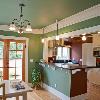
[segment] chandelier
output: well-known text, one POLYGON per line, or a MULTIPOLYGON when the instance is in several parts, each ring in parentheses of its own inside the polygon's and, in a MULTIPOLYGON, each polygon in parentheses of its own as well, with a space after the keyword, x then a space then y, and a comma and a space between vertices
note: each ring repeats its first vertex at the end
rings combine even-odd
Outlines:
POLYGON ((16 31, 21 34, 22 33, 25 31, 30 32, 32 31, 31 24, 30 26, 30 21, 28 20, 24 20, 23 17, 23 7, 25 7, 25 5, 23 4, 19 4, 20 10, 21 10, 20 13, 19 19, 13 19, 12 23, 10 25, 9 29, 12 31, 16 31))

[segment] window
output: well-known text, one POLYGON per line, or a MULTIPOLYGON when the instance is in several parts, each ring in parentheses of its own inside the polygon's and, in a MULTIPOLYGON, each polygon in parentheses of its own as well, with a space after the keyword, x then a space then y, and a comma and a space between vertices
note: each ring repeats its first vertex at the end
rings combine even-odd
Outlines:
POLYGON ((58 47, 57 50, 57 55, 56 59, 59 60, 63 60, 70 59, 70 48, 68 47, 58 47))

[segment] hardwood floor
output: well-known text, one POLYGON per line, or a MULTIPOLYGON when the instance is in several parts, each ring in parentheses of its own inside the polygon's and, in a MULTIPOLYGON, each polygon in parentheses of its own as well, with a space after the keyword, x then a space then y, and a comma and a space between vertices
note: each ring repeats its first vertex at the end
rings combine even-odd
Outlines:
MULTIPOLYGON (((45 90, 33 90, 33 92, 28 93, 28 100, 60 100, 60 99, 51 93, 45 90)), ((9 100, 16 100, 13 96, 13 98, 6 99, 9 100)), ((19 100, 23 100, 21 96, 19 100)))

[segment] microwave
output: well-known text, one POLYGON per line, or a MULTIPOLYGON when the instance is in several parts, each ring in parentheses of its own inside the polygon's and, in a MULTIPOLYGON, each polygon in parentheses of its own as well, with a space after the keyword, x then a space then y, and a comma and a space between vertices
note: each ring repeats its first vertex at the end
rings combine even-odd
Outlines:
POLYGON ((96 57, 100 57, 100 47, 97 47, 93 48, 93 56, 96 57))

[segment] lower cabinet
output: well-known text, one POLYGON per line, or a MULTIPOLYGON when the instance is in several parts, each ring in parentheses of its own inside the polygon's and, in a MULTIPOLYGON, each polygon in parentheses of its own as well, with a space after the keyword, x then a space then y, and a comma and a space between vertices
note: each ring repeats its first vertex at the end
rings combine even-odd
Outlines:
POLYGON ((70 96, 72 97, 76 96, 87 93, 87 72, 85 72, 85 69, 80 69, 80 71, 76 71, 76 73, 72 73, 74 72, 70 73, 72 74, 71 77, 71 91, 70 96))

